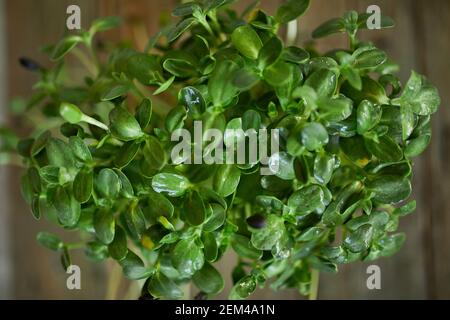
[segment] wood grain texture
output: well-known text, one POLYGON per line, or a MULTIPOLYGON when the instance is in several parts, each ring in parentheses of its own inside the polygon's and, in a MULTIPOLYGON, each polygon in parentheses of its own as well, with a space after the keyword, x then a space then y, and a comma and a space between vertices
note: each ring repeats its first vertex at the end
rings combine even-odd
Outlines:
MULTIPOLYGON (((72 299, 103 298, 104 292, 105 275, 100 266, 87 261, 82 252, 77 252, 73 257, 73 262, 81 267, 82 272, 81 291, 69 291, 66 287, 66 275, 61 266, 58 255, 38 245, 35 239, 38 232, 43 230, 60 234, 64 239, 69 241, 74 238, 74 234, 68 234, 44 221, 35 221, 30 213, 30 209, 23 201, 19 191, 19 178, 22 174, 20 169, 10 168, 11 182, 2 188, 8 193, 12 206, 10 213, 11 228, 9 233, 14 237, 11 241, 13 254, 12 259, 14 268, 12 296, 19 299, 72 299)), ((31 93, 31 87, 36 80, 36 76, 20 67, 17 59, 22 56, 27 56, 48 65, 48 59, 39 50, 40 46, 57 42, 65 30, 66 9, 69 4, 78 4, 82 9, 82 26, 87 27, 96 15, 94 2, 87 0, 72 1, 66 0, 57 1, 49 0, 35 1, 23 0, 19 1, 6 1, 8 46, 7 47, 8 60, 9 98, 18 96, 29 97, 31 93)), ((11 123, 14 128, 23 134, 26 130, 27 125, 21 118, 11 118, 11 123)))
MULTIPOLYGON (((401 220, 401 230, 407 234, 407 240, 402 250, 393 257, 370 263, 380 266, 382 274, 382 289, 370 291, 366 286, 368 263, 357 263, 340 267, 339 275, 321 275, 319 299, 450 299, 450 200, 449 143, 450 135, 450 115, 447 105, 450 100, 450 67, 448 34, 450 30, 450 2, 446 0, 423 1, 405 0, 313 0, 309 12, 299 21, 300 43, 311 41, 310 35, 313 29, 327 19, 338 16, 351 9, 365 11, 368 5, 376 4, 380 6, 383 14, 393 17, 397 23, 396 29, 377 31, 367 31, 362 34, 363 40, 372 41, 401 65, 400 77, 406 82, 411 69, 427 75, 430 80, 440 91, 443 103, 438 114, 433 120, 433 140, 427 152, 416 160, 414 166, 414 196, 417 200, 418 206, 415 213, 401 220)), ((169 12, 177 1, 141 0, 105 0, 51 1, 16 0, 7 2, 7 14, 10 97, 19 95, 28 96, 35 79, 16 65, 18 56, 26 55, 43 59, 37 48, 43 44, 55 42, 63 32, 65 23, 65 9, 68 4, 80 4, 83 14, 82 22, 84 26, 97 16, 118 15, 124 17, 125 25, 119 32, 113 31, 106 34, 102 39, 114 41, 128 39, 141 48, 147 36, 156 33, 160 22, 169 20, 169 12)), ((57 256, 37 246, 34 239, 39 230, 56 230, 43 222, 36 223, 21 200, 18 184, 19 170, 14 170, 10 172, 11 182, 7 189, 13 207, 10 213, 12 219, 14 280, 15 298, 104 298, 106 278, 104 267, 90 264, 81 254, 75 258, 84 270, 83 291, 71 292, 65 289, 65 275, 61 270, 57 256)), ((338 35, 316 41, 318 49, 322 52, 347 45, 345 38, 338 35)), ((269 290, 260 290, 251 298, 296 299, 300 296, 294 291, 274 293, 269 290)), ((221 271, 229 276, 234 265, 235 255, 227 254, 225 259, 218 264, 221 271)), ((282 0, 261 0, 261 6, 271 14, 282 0)), ((25 127, 19 119, 12 119, 15 128, 25 127)), ((246 0, 238 2, 237 7, 241 9, 251 2, 246 0)), ((232 282, 227 275, 227 290, 232 282)))

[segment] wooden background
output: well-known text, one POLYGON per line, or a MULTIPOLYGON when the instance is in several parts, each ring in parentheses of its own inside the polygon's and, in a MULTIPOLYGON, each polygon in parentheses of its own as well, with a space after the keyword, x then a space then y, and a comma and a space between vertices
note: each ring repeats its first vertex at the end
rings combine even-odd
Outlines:
MULTIPOLYGON (((413 0, 312 0, 311 8, 299 23, 299 38, 301 42, 308 40, 313 29, 322 22, 332 17, 341 16, 346 10, 355 9, 362 13, 371 4, 379 5, 383 13, 394 18, 397 23, 396 29, 365 32, 363 38, 374 42, 401 64, 401 78, 406 81, 412 68, 425 75, 439 88, 443 102, 439 114, 433 118, 433 141, 426 153, 415 161, 414 195, 418 203, 417 212, 401 220, 401 228, 407 235, 405 246, 395 257, 374 262, 382 268, 382 289, 370 291, 366 287, 366 269, 368 264, 359 263, 341 267, 339 275, 321 275, 319 299, 450 299, 450 175, 449 168, 450 114, 446 104, 450 99, 450 61, 449 56, 450 0, 417 1, 413 0)), ((105 36, 110 40, 129 38, 140 39, 157 31, 161 12, 167 17, 176 0, 58 0, 17 0, 11 1, 1 0, 4 8, 5 27, 0 31, 6 33, 6 79, 9 98, 30 95, 32 84, 36 79, 18 66, 17 59, 21 56, 29 56, 45 63, 45 57, 37 50, 41 45, 56 42, 64 31, 67 5, 78 4, 82 12, 82 24, 85 29, 96 16, 119 15, 125 18, 126 24, 119 32, 110 32, 105 36)), ((59 231, 44 222, 35 222, 21 198, 18 181, 20 171, 14 168, 4 169, 0 171, 9 177, 1 187, 1 192, 11 205, 0 204, 1 221, 9 221, 9 247, 0 256, 0 264, 10 271, 0 273, 0 297, 38 299, 84 299, 108 297, 105 270, 109 266, 87 262, 82 253, 73 259, 82 267, 82 291, 67 291, 65 284, 66 276, 59 266, 59 257, 37 245, 35 241, 35 234, 40 230, 59 231)), ((260 290, 252 298, 295 299, 300 298, 295 291, 274 293, 269 290, 260 290)), ((322 50, 345 45, 345 39, 339 35, 318 41, 318 47, 322 50)), ((231 271, 234 259, 231 254, 218 266, 228 275, 231 271)), ((272 13, 281 0, 262 0, 262 7, 272 13)), ((20 120, 10 118, 10 123, 19 130, 25 126, 20 120)), ((237 7, 242 8, 251 1, 238 1, 237 7)), ((124 296, 120 288, 118 296, 124 296)))

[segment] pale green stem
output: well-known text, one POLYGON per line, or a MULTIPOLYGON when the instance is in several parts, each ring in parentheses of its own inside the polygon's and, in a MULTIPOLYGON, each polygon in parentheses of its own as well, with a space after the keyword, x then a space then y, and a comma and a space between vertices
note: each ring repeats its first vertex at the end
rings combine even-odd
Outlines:
POLYGON ((296 41, 298 32, 298 21, 296 20, 292 20, 294 21, 290 21, 287 26, 286 39, 286 44, 287 46, 294 45, 296 41))
POLYGON ((98 72, 96 67, 84 52, 78 48, 73 48, 71 52, 85 67, 92 75, 96 76, 98 72))
POLYGON ((105 299, 108 300, 116 300, 117 296, 118 290, 120 286, 122 274, 121 269, 119 266, 119 264, 114 261, 112 263, 109 280, 108 280, 106 296, 105 299))
POLYGON ((318 270, 316 269, 312 269, 311 274, 311 282, 310 287, 309 300, 317 300, 319 285, 319 278, 320 274, 318 270))
POLYGON ((99 127, 106 131, 110 131, 109 130, 108 126, 107 126, 103 123, 97 120, 96 119, 89 116, 83 114, 82 118, 81 120, 92 125, 99 127))

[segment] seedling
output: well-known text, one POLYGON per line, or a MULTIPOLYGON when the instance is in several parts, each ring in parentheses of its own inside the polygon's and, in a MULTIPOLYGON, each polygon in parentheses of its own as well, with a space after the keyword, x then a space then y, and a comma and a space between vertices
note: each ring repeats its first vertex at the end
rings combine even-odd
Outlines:
MULTIPOLYGON (((424 151, 431 139, 431 115, 437 111, 440 101, 437 90, 422 76, 413 71, 404 88, 396 74, 398 68, 381 49, 358 39, 358 31, 366 26, 367 15, 351 11, 343 17, 325 23, 313 32, 315 39, 335 33, 348 33, 350 48, 334 50, 322 55, 312 49, 284 45, 279 28, 302 15, 310 4, 308 0, 289 0, 272 16, 255 7, 250 7, 241 15, 230 9, 228 0, 205 0, 182 4, 172 12, 179 22, 164 29, 150 40, 144 52, 121 46, 112 47, 107 60, 99 59, 92 42, 95 34, 117 26, 118 18, 97 19, 89 30, 72 33, 47 50, 55 65, 47 70, 31 60, 22 59, 21 64, 40 75, 34 94, 27 104, 25 114, 45 119, 33 122, 37 129, 17 143, 10 130, 2 129, 4 155, 21 154, 26 171, 22 179, 22 192, 36 219, 43 217, 67 230, 80 232, 80 244, 67 243, 50 233, 40 233, 37 238, 40 244, 63 255, 64 269, 70 262, 70 251, 82 248, 88 257, 97 261, 113 259, 123 268, 124 275, 133 280, 146 279, 142 297, 178 299, 183 296, 181 285, 192 282, 199 291, 198 297, 213 297, 224 289, 224 276, 213 266, 227 250, 232 250, 240 257, 232 273, 234 286, 229 295, 231 299, 246 299, 258 286, 264 287, 269 280, 271 289, 295 288, 302 294, 316 297, 318 272, 337 272, 339 265, 360 260, 369 261, 392 255, 399 250, 405 239, 404 234, 396 232, 400 218, 415 210, 416 202, 411 200, 412 159, 424 151), (238 164, 199 164, 175 163, 170 155, 175 142, 171 140, 172 133, 181 127, 193 131, 194 121, 201 121, 204 129, 213 128, 223 133, 227 128, 277 129, 280 134, 280 151, 271 159, 281 166, 273 175, 260 175, 260 161, 238 164), (87 68, 84 82, 74 83, 66 55, 75 55, 87 68)), ((381 27, 393 27, 392 20, 384 16, 381 27)), ((192 144, 206 146, 208 141, 196 139, 192 144)))

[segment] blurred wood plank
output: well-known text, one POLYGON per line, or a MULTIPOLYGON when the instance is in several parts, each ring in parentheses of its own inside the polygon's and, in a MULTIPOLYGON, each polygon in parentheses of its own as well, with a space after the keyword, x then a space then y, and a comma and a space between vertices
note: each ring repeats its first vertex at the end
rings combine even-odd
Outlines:
MULTIPOLYGON (((407 240, 401 251, 393 257, 367 263, 357 263, 341 266, 338 275, 322 275, 319 297, 326 299, 392 299, 396 298, 409 299, 420 299, 429 297, 427 286, 429 267, 426 261, 426 254, 428 246, 424 244, 424 235, 433 232, 426 227, 426 218, 429 212, 423 199, 418 199, 418 208, 415 213, 401 220, 400 230, 407 234, 407 240), (382 279, 382 290, 370 290, 366 288, 367 267, 372 264, 380 266, 382 279)), ((310 10, 300 22, 304 27, 304 38, 308 38, 311 33, 320 23, 333 17, 340 16, 346 11, 353 10, 360 12, 365 12, 368 6, 374 4, 379 5, 383 14, 393 17, 397 24, 395 29, 366 31, 362 33, 361 38, 366 41, 372 41, 378 46, 387 52, 390 57, 400 64, 402 80, 406 81, 409 76, 409 70, 418 68, 415 41, 414 17, 413 13, 415 1, 375 1, 337 0, 332 3, 324 0, 317 0, 312 3, 310 10), (401 37, 396 36, 401 33, 401 37)), ((423 157, 416 162, 415 169, 415 177, 413 182, 415 195, 425 195, 429 192, 423 186, 423 173, 428 164, 424 164, 423 157)), ((345 36, 336 35, 317 41, 318 46, 323 52, 338 47, 344 48, 348 46, 345 36)), ((430 79, 435 83, 435 79, 430 79)))
MULTIPOLYGON (((70 235, 42 220, 38 222, 33 219, 28 206, 24 202, 20 194, 19 179, 22 173, 20 169, 10 168, 10 184, 5 188, 12 205, 10 212, 11 232, 12 237, 11 242, 13 255, 12 260, 14 268, 13 283, 13 297, 20 299, 71 299, 102 298, 104 294, 103 284, 106 276, 99 265, 93 264, 87 260, 81 251, 73 256, 73 262, 81 267, 82 275, 82 290, 69 291, 66 287, 66 275, 61 267, 58 255, 38 245, 35 239, 38 232, 43 230, 60 234, 65 241, 70 239, 70 235)), ((9 83, 8 94, 10 98, 19 96, 30 97, 32 86, 37 79, 35 75, 21 68, 18 63, 18 57, 23 56, 28 56, 46 65, 50 64, 47 57, 38 50, 44 45, 58 42, 66 27, 66 9, 69 4, 76 4, 80 6, 82 18, 81 22, 83 27, 87 27, 96 15, 96 2, 87 0, 62 0, 58 1, 48 0, 35 1, 29 0, 19 0, 15 1, 6 1, 7 23, 6 28, 7 32, 8 76, 9 83)), ((23 134, 26 129, 26 123, 20 118, 11 118, 11 122, 14 128, 23 134)))
POLYGON ((428 297, 434 299, 450 299, 449 285, 450 281, 450 252, 449 248, 450 240, 450 174, 449 170, 450 148, 450 113, 448 109, 448 103, 450 99, 450 92, 448 88, 450 81, 450 60, 448 54, 450 50, 450 44, 448 40, 448 32, 450 28, 450 3, 446 1, 431 1, 429 2, 414 2, 413 26, 416 36, 415 51, 419 53, 418 58, 417 68, 420 73, 426 74, 430 81, 438 87, 442 101, 441 107, 433 122, 433 138, 430 148, 424 157, 424 163, 420 170, 422 170, 424 189, 420 194, 420 200, 423 204, 421 213, 426 215, 426 232, 423 237, 426 253, 428 297))
MULTIPOLYGON (((11 247, 10 218, 10 207, 11 202, 6 192, 0 192, 0 202, 2 205, 2 209, 0 212, 0 299, 8 299, 12 298, 12 291, 13 285, 12 276, 13 264, 10 258, 12 252, 11 247)), ((6 38, 6 32, 5 28, 6 24, 5 0, 0 0, 0 105, 7 105, 8 100, 7 95, 7 82, 8 84, 7 73, 6 38)), ((0 166, 0 188, 9 184, 9 173, 8 167, 0 166)), ((0 124, 4 124, 6 122, 7 110, 4 108, 0 108, 0 124)))

